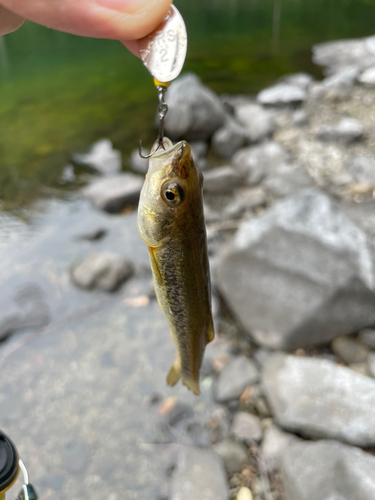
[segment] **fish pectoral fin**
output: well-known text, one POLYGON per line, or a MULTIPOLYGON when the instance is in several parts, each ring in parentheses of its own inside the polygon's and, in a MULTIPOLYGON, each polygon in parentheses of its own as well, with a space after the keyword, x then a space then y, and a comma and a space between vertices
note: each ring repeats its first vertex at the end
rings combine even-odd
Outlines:
POLYGON ((183 375, 181 376, 182 380, 182 383, 196 395, 200 395, 199 381, 198 380, 194 380, 188 377, 186 377, 183 375))
POLYGON ((211 324, 210 328, 208 329, 207 336, 207 343, 209 343, 214 340, 215 334, 213 325, 211 324))
POLYGON ((177 384, 181 377, 181 367, 180 363, 177 359, 174 364, 172 366, 167 376, 167 384, 172 387, 177 384))
POLYGON ((155 254, 156 248, 148 246, 147 246, 150 258, 150 260, 152 271, 159 285, 163 285, 163 281, 159 266, 157 262, 155 254))

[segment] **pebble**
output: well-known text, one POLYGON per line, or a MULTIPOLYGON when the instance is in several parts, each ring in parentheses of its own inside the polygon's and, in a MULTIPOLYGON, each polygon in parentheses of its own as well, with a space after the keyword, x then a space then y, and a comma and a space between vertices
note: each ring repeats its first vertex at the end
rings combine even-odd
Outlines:
POLYGON ((238 400, 247 386, 256 383, 259 379, 259 373, 253 362, 245 356, 238 356, 228 363, 222 370, 219 375, 216 385, 215 398, 217 402, 222 403, 237 399, 238 400))
POLYGON ((213 445, 213 449, 220 457, 223 461, 226 470, 228 474, 232 474, 241 471, 243 467, 247 462, 248 458, 247 448, 243 444, 235 442, 232 440, 227 438, 213 445))
POLYGON ((356 119, 352 118, 344 118, 336 125, 325 125, 318 131, 317 135, 317 139, 328 142, 329 141, 337 141, 342 142, 346 144, 362 139, 364 134, 364 128, 362 123, 356 119))
POLYGON ((276 85, 262 90, 257 96, 257 101, 263 105, 270 106, 288 106, 300 104, 307 99, 307 94, 305 90, 298 86, 286 83, 280 83, 276 85))
POLYGON ((248 444, 254 441, 258 443, 261 441, 263 433, 260 419, 256 416, 252 414, 245 412, 237 412, 234 416, 231 428, 230 429, 230 433, 232 436, 241 440, 248 444))
POLYGON ((264 431, 264 435, 261 446, 263 460, 266 466, 267 471, 271 471, 277 469, 280 456, 285 449, 292 443, 298 441, 298 438, 294 434, 282 431, 280 428, 275 425, 273 425, 264 431))
POLYGON ((133 266, 127 259, 120 255, 107 253, 96 253, 88 256, 82 261, 72 267, 71 275, 74 283, 79 287, 88 290, 96 288, 103 291, 110 292, 114 291, 133 274, 133 266))
POLYGON ((253 500, 253 496, 251 491, 249 488, 245 487, 241 487, 237 494, 236 499, 237 500, 253 500))
POLYGON ((334 353, 343 361, 347 364, 366 362, 369 351, 368 349, 360 343, 352 339, 345 337, 339 337, 332 341, 331 347, 334 353))

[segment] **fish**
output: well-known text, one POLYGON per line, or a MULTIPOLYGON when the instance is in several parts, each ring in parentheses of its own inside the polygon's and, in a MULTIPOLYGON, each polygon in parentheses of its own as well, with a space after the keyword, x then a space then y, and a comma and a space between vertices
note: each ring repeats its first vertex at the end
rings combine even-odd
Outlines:
POLYGON ((140 196, 137 223, 139 233, 148 248, 156 295, 160 306, 166 316, 171 336, 177 351, 176 359, 167 376, 168 385, 173 386, 181 379, 182 383, 196 395, 200 394, 199 373, 206 345, 214 339, 214 330, 211 306, 211 290, 206 231, 204 218, 202 189, 203 185, 203 175, 194 163, 190 145, 184 140, 174 145, 169 138, 163 137, 163 148, 157 149, 157 141, 152 149, 153 154, 149 161, 149 167, 140 196))

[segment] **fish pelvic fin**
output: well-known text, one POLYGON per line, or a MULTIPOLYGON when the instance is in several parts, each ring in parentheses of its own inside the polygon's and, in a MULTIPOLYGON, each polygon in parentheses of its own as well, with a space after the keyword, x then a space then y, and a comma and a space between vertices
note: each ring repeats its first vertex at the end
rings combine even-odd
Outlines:
POLYGON ((211 324, 208 330, 207 335, 207 343, 209 343, 214 340, 215 334, 214 327, 212 323, 211 324))
POLYGON ((181 363, 177 359, 174 364, 172 366, 167 376, 167 384, 172 387, 177 384, 181 377, 181 363))
POLYGON ((155 253, 156 249, 152 247, 148 246, 148 249, 152 271, 158 284, 161 285, 163 284, 163 281, 159 266, 156 257, 155 253))
POLYGON ((196 395, 200 395, 199 380, 194 380, 190 378, 183 375, 181 376, 182 380, 182 384, 184 385, 196 395))

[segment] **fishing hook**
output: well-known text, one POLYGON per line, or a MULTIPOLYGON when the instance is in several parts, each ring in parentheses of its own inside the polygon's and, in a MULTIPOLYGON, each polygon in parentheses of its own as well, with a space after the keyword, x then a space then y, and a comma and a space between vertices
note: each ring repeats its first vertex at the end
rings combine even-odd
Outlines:
POLYGON ((150 154, 146 155, 142 155, 142 142, 140 139, 139 148, 139 153, 140 157, 144 159, 148 159, 154 155, 160 148, 165 149, 163 141, 164 137, 164 120, 166 115, 168 111, 168 106, 165 101, 165 92, 167 91, 167 87, 162 85, 155 85, 158 93, 158 104, 159 126, 157 143, 157 147, 153 150, 152 150, 150 154))

